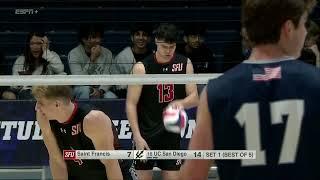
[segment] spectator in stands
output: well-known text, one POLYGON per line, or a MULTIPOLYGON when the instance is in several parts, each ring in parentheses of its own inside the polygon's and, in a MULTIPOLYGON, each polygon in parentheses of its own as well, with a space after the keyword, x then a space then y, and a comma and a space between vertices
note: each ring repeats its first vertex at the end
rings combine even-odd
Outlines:
MULTIPOLYGON (((110 69, 113 59, 111 51, 101 45, 104 34, 104 29, 102 25, 98 24, 85 24, 80 27, 78 37, 79 41, 79 45, 70 51, 68 55, 68 61, 71 73, 71 74, 76 75, 92 75, 107 74, 111 74, 110 69)), ((118 98, 115 94, 109 90, 111 86, 75 86, 74 91, 74 96, 79 99, 100 98, 118 98)))
POLYGON ((246 32, 244 28, 241 28, 241 32, 239 33, 239 37, 232 42, 225 48, 224 53, 224 58, 223 62, 222 71, 220 72, 224 72, 230 69, 236 65, 241 63, 242 61, 247 59, 250 55, 251 51, 247 35, 246 36, 246 32), (240 60, 239 58, 240 56, 240 60))
MULTIPOLYGON (((0 97, 1 97, 0 99, 9 100, 11 100, 16 99, 16 95, 11 91, 9 87, 4 86, 0 86, 0 97)), ((0 50, 0 75, 9 75, 12 73, 9 73, 9 69, 7 65, 5 57, 3 51, 0 50)))
POLYGON ((318 25, 313 21, 309 21, 307 24, 307 29, 308 33, 305 42, 304 47, 301 53, 300 59, 305 62, 319 67, 320 63, 320 55, 319 50, 317 44, 317 40, 319 39, 320 33, 320 29, 318 25))
MULTIPOLYGON (((19 56, 16 60, 12 69, 12 75, 46 75, 61 74, 65 74, 64 70, 64 66, 58 54, 53 51, 49 50, 49 41, 46 35, 42 32, 38 32, 34 31, 29 33, 27 37, 24 53, 23 55, 19 56)), ((17 86, 10 89, 14 90, 18 97, 18 99, 33 99, 31 92, 31 86, 17 86)))
MULTIPOLYGON (((132 42, 131 46, 129 46, 125 48, 115 57, 114 65, 112 68, 112 72, 113 70, 115 74, 130 74, 133 66, 136 62, 141 61, 146 57, 152 53, 152 49, 148 45, 151 39, 152 27, 150 25, 142 23, 136 23, 131 29, 130 37, 132 42)), ((121 86, 116 86, 116 88, 115 92, 119 98, 126 98, 127 91, 127 87, 128 86, 125 85, 121 86)))
POLYGON ((216 72, 216 68, 215 66, 216 60, 214 56, 214 53, 208 48, 204 42, 204 37, 206 32, 205 28, 201 25, 194 24, 194 25, 187 27, 185 31, 184 32, 184 38, 183 36, 184 43, 182 46, 178 46, 177 52, 187 57, 192 61, 194 68, 194 73, 212 73, 216 72))

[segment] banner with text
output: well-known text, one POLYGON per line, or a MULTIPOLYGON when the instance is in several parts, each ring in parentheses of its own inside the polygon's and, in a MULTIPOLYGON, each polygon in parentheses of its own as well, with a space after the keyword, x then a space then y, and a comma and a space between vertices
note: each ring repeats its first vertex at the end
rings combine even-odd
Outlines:
MULTIPOLYGON (((43 142, 40 129, 35 119, 35 113, 34 109, 35 103, 34 101, 0 101, 0 166, 39 166, 48 165, 48 154, 43 142)), ((132 134, 129 123, 126 117, 125 108, 125 100, 92 100, 88 101, 79 101, 79 103, 88 103, 98 108, 106 113, 113 121, 118 130, 118 137, 119 137, 122 149, 131 149, 132 145, 132 134)), ((195 109, 190 109, 188 112, 189 120, 185 131, 181 133, 182 140, 181 143, 182 149, 186 148, 195 126, 195 109)))

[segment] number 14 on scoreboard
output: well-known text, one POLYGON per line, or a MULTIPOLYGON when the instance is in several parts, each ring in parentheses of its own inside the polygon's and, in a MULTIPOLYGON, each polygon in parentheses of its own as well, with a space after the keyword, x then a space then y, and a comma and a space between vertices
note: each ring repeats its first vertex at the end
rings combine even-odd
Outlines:
POLYGON ((98 150, 100 151, 94 150, 63 150, 63 156, 65 160, 86 159, 139 159, 143 160, 154 159, 234 159, 232 160, 239 159, 256 159, 256 151, 250 150, 116 150, 104 151, 98 150))

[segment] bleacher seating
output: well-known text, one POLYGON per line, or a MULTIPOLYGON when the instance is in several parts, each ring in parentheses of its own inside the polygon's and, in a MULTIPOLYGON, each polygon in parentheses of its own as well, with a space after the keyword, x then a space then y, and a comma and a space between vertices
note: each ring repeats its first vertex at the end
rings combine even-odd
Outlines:
POLYGON ((161 22, 173 22, 182 29, 186 23, 199 22, 207 24, 208 30, 206 42, 220 58, 222 56, 223 50, 227 43, 232 42, 239 35, 238 30, 240 26, 240 8, 227 6, 191 7, 114 7, 67 7, 45 7, 22 8, 9 7, 0 9, 0 43, 0 49, 4 50, 8 61, 4 64, 12 65, 18 55, 22 53, 25 45, 25 41, 28 31, 35 29, 39 29, 48 32, 48 36, 51 42, 49 47, 60 55, 65 65, 66 64, 68 52, 78 44, 77 35, 76 31, 81 23, 90 22, 99 22, 104 24, 106 30, 103 45, 108 48, 116 55, 119 51, 130 43, 129 28, 131 23, 136 22, 149 22, 151 26, 161 22), (25 11, 21 9, 30 9, 25 11))
MULTIPOLYGON (((23 0, 23 2, 14 4, 8 0, 4 0, 2 9, 0 7, 0 49, 4 51, 8 60, 7 64, 12 64, 16 57, 23 52, 27 32, 33 29, 39 29, 48 32, 48 36, 51 41, 50 48, 60 54, 63 60, 66 60, 67 53, 78 44, 76 31, 81 23, 90 22, 99 22, 105 24, 105 36, 103 44, 115 54, 130 43, 129 32, 128 30, 132 22, 149 22, 151 26, 161 22, 173 22, 181 28, 187 23, 191 23, 200 22, 207 25, 208 31, 206 38, 206 42, 220 60, 222 60, 224 48, 235 41, 239 41, 240 13, 240 1, 230 0, 213 1, 203 0, 179 0, 171 1, 167 0, 153 1, 153 5, 150 0, 123 0, 119 2, 115 0, 82 0, 72 1, 73 5, 60 0, 23 0), (136 6, 129 6, 131 2, 136 6)), ((313 14, 317 22, 320 16, 319 8, 313 14)))
POLYGON ((22 8, 9 7, 0 9, 0 17, 1 31, 11 30, 30 31, 28 30, 35 27, 50 31, 52 30, 57 31, 76 29, 80 23, 91 22, 100 22, 105 24, 107 30, 122 30, 128 28, 128 24, 138 21, 154 23, 163 22, 174 22, 178 25, 182 25, 188 22, 202 22, 208 24, 208 28, 214 30, 226 30, 239 28, 240 24, 240 7, 168 7, 164 8, 156 7, 143 8, 139 7, 135 8, 131 7, 111 8, 97 8, 97 7, 81 8, 77 7, 65 8, 22 8))
POLYGON ((96 5, 104 7, 119 7, 123 6, 132 7, 134 6, 137 7, 145 6, 143 7, 163 7, 196 6, 240 6, 241 2, 240 0, 221 0, 217 1, 207 0, 67 0, 69 1, 61 0, 18 0, 14 1, 10 0, 2 0, 2 6, 13 6, 17 7, 28 6, 32 5, 35 6, 58 7, 57 6, 89 6, 96 5))
MULTIPOLYGON (((6 49, 7 58, 7 65, 10 66, 13 64, 17 56, 22 53, 25 44, 25 40, 28 32, 0 32, 0 49, 6 49)), ((50 48, 59 54, 66 67, 67 65, 67 56, 69 51, 73 48, 77 46, 78 42, 77 37, 77 33, 73 31, 49 32, 48 35, 49 38, 52 43, 50 44, 50 48)), ((208 46, 212 48, 217 56, 217 57, 221 57, 225 46, 233 41, 237 36, 239 32, 235 31, 208 31, 207 36, 207 42, 208 46)), ((130 43, 130 36, 129 31, 105 31, 105 37, 103 43, 105 47, 109 48, 113 53, 115 55, 122 49, 130 43)), ((65 68, 68 70, 68 67, 65 68)))
MULTIPOLYGON (((60 32, 49 32, 48 35, 50 42, 51 42, 50 47, 54 50, 61 54, 66 55, 72 48, 76 46, 78 42, 77 37, 77 33, 73 31, 62 31, 60 32)), ((5 53, 12 54, 17 54, 22 52, 28 32, 0 32, 0 49, 7 49, 5 53)), ((113 50, 114 53, 117 53, 121 49, 129 44, 130 44, 130 36, 129 31, 106 31, 105 34, 103 44, 107 47, 113 50)), ((239 32, 230 30, 231 31, 208 31, 206 40, 209 45, 212 45, 212 49, 219 49, 220 44, 226 42, 231 41, 236 38, 239 32)))

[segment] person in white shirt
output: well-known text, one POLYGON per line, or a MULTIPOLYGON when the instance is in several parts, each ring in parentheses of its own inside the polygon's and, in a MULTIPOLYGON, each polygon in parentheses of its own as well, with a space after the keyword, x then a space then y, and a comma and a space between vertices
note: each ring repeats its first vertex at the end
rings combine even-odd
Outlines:
MULTIPOLYGON (((113 59, 111 51, 101 45, 104 33, 104 29, 102 25, 94 24, 87 25, 82 25, 79 32, 79 45, 70 51, 68 55, 68 61, 70 69, 72 75, 92 75, 107 74, 111 74, 110 69, 113 59)), ((74 91, 74 96, 78 99, 101 98, 117 98, 110 90, 109 92, 110 86, 75 86, 74 91)))
MULTIPOLYGON (((27 37, 25 50, 23 55, 19 56, 16 60, 13 66, 12 71, 12 75, 47 75, 62 74, 66 74, 64 71, 64 66, 59 56, 56 52, 49 50, 49 41, 45 33, 41 32, 30 32, 27 37)), ((19 99, 32 99, 31 90, 31 86, 16 86, 11 88, 17 95, 19 99)))

